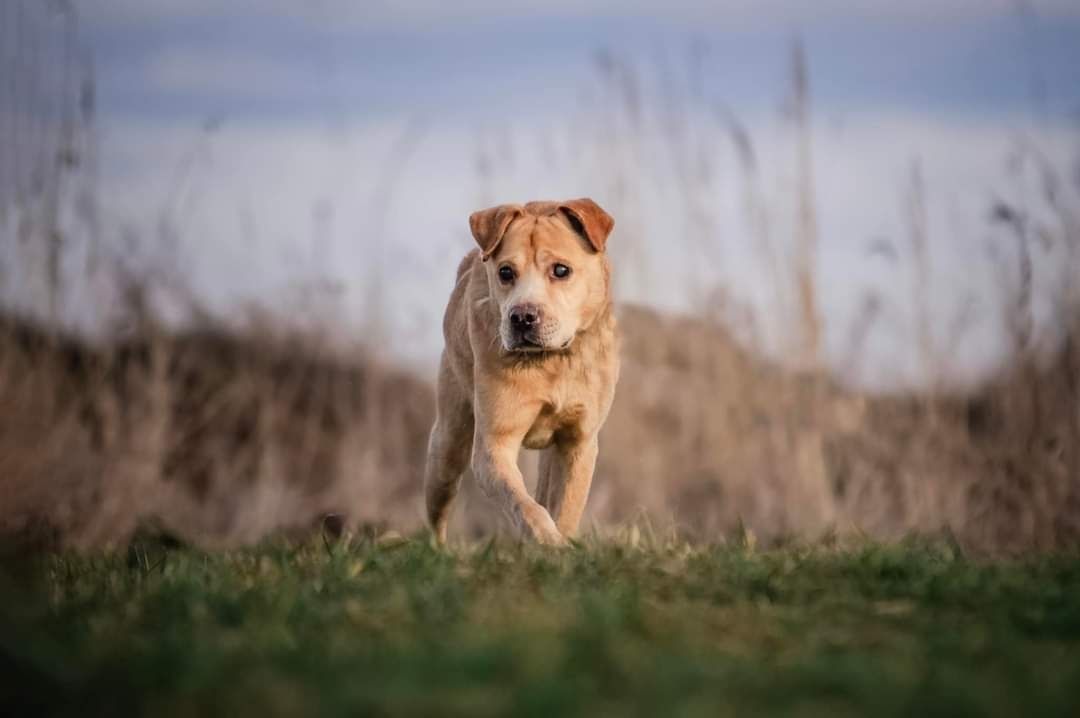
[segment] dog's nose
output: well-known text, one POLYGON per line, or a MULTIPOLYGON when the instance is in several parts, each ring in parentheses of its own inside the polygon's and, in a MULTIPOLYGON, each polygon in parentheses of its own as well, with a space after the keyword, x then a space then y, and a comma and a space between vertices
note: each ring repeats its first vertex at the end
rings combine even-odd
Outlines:
POLYGON ((538 306, 530 304, 523 304, 513 308, 510 314, 510 320, 513 327, 517 329, 529 329, 534 327, 539 324, 541 317, 541 311, 538 306))

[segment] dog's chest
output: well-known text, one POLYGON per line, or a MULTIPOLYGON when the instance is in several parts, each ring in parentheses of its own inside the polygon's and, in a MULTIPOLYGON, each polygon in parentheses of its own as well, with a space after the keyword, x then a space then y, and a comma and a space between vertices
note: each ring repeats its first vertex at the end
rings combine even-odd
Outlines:
MULTIPOLYGON (((542 401, 541 408, 525 435, 521 444, 528 449, 544 449, 559 441, 572 442, 595 431, 605 418, 613 396, 613 389, 618 373, 618 361, 605 352, 587 351, 590 347, 578 345, 578 354, 568 359, 542 368, 528 379, 528 393, 542 401), (579 354, 586 351, 584 360, 579 354)), ((609 333, 605 338, 607 344, 614 343, 609 333)))
POLYGON ((557 406, 553 404, 546 404, 543 408, 524 437, 523 444, 524 448, 537 450, 546 448, 552 445, 557 434, 570 435, 580 430, 581 419, 584 413, 584 406, 580 404, 575 404, 567 406, 557 406))

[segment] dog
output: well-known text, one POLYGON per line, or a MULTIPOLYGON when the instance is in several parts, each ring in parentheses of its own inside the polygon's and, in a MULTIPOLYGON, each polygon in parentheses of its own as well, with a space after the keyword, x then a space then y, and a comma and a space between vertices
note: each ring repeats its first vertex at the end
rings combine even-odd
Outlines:
POLYGON ((477 246, 460 263, 443 322, 445 345, 438 372, 436 418, 430 436, 424 477, 427 520, 438 542, 445 545, 449 512, 466 468, 470 466, 484 494, 503 510, 520 535, 545 545, 564 546, 578 528, 590 488, 598 450, 598 433, 608 416, 619 374, 618 335, 611 297, 611 267, 604 249, 615 221, 590 198, 501 205, 473 213, 468 221, 477 246), (516 461, 522 448, 542 450, 535 498, 530 496, 516 461))

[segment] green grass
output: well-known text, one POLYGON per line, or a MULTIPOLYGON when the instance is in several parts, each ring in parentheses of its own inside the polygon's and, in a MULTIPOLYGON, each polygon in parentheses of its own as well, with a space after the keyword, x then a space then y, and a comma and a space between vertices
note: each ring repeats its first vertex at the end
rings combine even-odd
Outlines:
POLYGON ((918 542, 850 548, 798 547, 756 552, 743 548, 676 545, 643 549, 597 541, 560 553, 500 543, 443 553, 420 541, 327 545, 319 541, 297 546, 275 544, 228 554, 154 548, 128 556, 49 556, 4 585, 0 625, 0 705, 15 706, 15 714, 278 715, 663 715, 1080 715, 1080 558, 1059 556, 993 563, 964 559, 945 545, 918 542))

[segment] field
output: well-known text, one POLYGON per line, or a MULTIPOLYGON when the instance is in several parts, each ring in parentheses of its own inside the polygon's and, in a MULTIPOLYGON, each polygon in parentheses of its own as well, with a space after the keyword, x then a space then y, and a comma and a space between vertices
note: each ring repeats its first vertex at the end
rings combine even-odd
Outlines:
MULTIPOLYGON (((491 97, 472 104, 440 79, 433 106, 404 100, 421 52, 350 74, 312 49, 361 56, 397 41, 366 28, 360 42, 314 42, 271 33, 266 77, 234 83, 257 43, 254 27, 285 8, 210 10, 132 12, 159 23, 100 34, 101 7, 81 20, 75 2, 10 0, 0 9, 0 148, 0 558, 0 715, 464 715, 1080 715, 1080 148, 1069 94, 1056 99, 1037 71, 1057 51, 1023 18, 1023 45, 992 52, 1031 76, 1031 114, 1004 107, 986 115, 962 104, 893 107, 877 94, 910 58, 940 74, 921 30, 895 59, 867 35, 856 43, 891 67, 879 82, 862 62, 828 62, 819 41, 791 38, 787 62, 759 64, 738 56, 726 67, 700 37, 666 51, 579 45, 581 68, 568 73, 575 33, 601 19, 568 14, 550 54, 533 56, 496 22, 489 43, 454 37, 452 56, 468 60, 467 84, 491 97), (451 522, 451 550, 434 549, 424 532, 422 472, 433 420, 440 323, 458 259, 471 247, 468 214, 496 202, 590 195, 618 220, 610 250, 621 339, 620 385, 603 433, 580 543, 560 552, 517 543, 468 472, 451 522), (155 90, 122 106, 174 105, 208 79, 245 110, 128 116, 112 105, 142 70, 155 90), (550 109, 526 119, 476 73, 505 65, 514 82, 550 109), (315 70, 318 81, 294 83, 315 104, 244 99, 244 91, 315 70), (507 42, 513 55, 580 95, 565 106, 500 57, 507 42), (243 18, 245 43, 223 42, 224 60, 188 46, 197 72, 174 71, 190 38, 222 39, 243 18), (779 82, 765 110, 733 101, 732 79, 760 91, 779 82), (874 85, 867 106, 835 96, 852 72, 874 85), (400 115, 362 89, 369 74, 404 102, 400 115), (145 68, 123 54, 146 45, 145 68), (457 110, 482 109, 474 130, 457 110)), ((1002 91, 1011 80, 980 64, 965 16, 955 38, 963 85, 1002 91)), ((289 9, 281 28, 323 26, 316 16, 289 9)), ((528 486, 536 483, 536 455, 519 460, 528 486)))
POLYGON ((692 545, 631 530, 612 540, 588 539, 564 553, 496 542, 438 552, 423 539, 392 536, 266 543, 255 549, 210 553, 140 540, 126 554, 48 555, 11 567, 4 575, 0 660, 5 676, 2 701, 16 715, 74 714, 83 715, 552 715, 1075 715, 1080 699, 1080 557, 1055 554, 996 563, 965 556, 953 542, 912 540, 891 544, 839 541, 756 550, 749 535, 722 545, 692 545))

